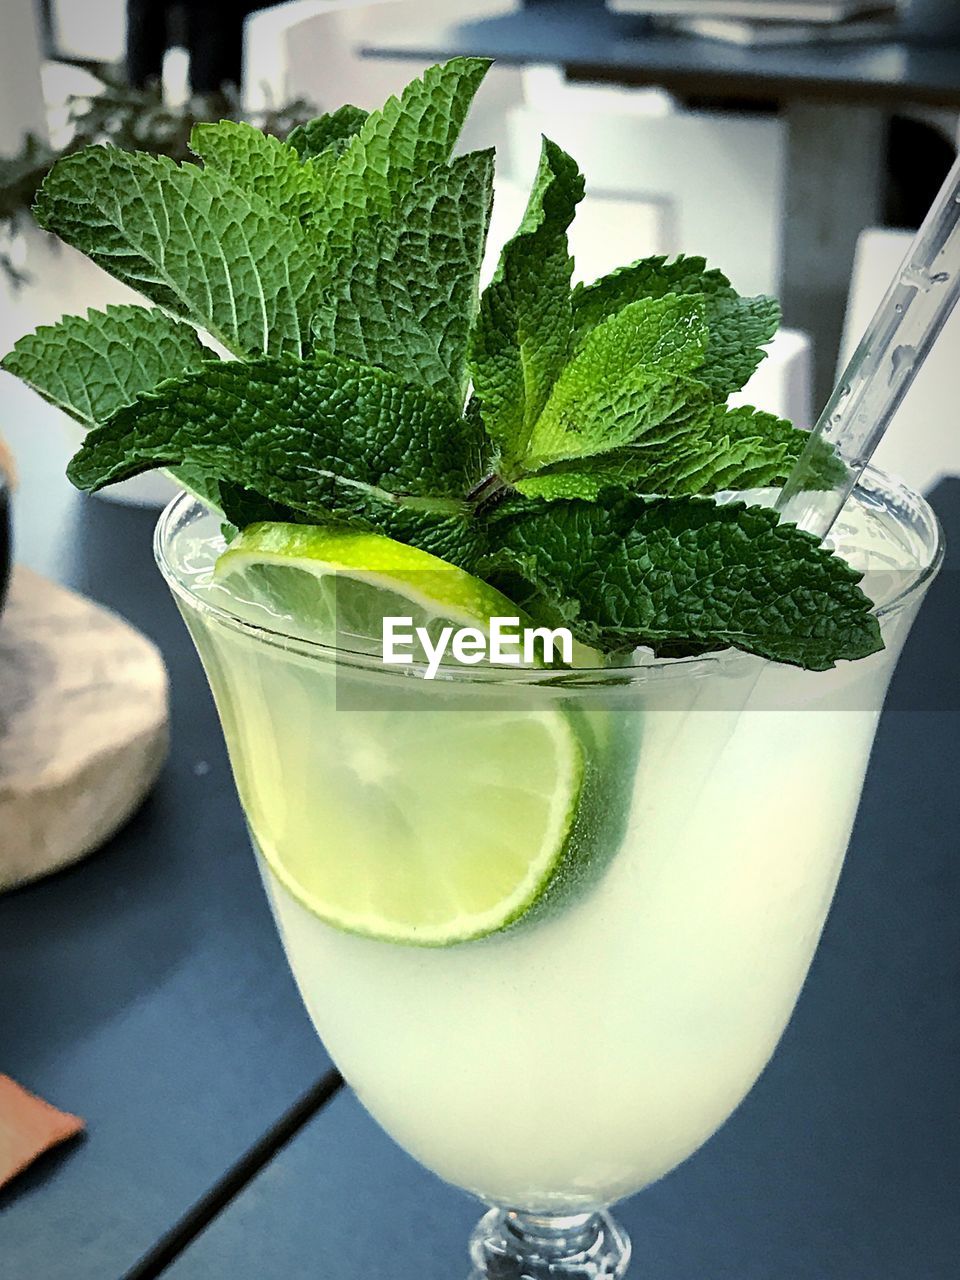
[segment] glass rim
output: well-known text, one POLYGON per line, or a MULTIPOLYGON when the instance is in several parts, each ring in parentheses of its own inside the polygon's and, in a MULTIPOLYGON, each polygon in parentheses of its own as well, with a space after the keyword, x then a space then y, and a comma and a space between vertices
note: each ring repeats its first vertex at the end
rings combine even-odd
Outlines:
MULTIPOLYGON (((197 613, 217 620, 221 625, 265 643, 345 666, 401 678, 422 677, 421 665, 391 668, 377 655, 290 634, 283 629, 245 620, 196 593, 184 582, 167 554, 172 526, 187 507, 213 514, 209 507, 189 491, 180 490, 161 512, 154 530, 153 547, 156 564, 172 593, 197 613)), ((694 676, 739 671, 755 662, 769 663, 773 661, 731 647, 701 655, 675 658, 650 657, 649 661, 612 666, 551 669, 498 665, 468 666, 454 662, 440 662, 436 676, 468 683, 514 683, 544 685, 567 685, 646 680, 652 676, 694 676)), ((897 614, 938 571, 944 558, 944 533, 939 518, 925 497, 878 467, 868 464, 852 493, 880 493, 888 502, 898 499, 916 507, 929 527, 933 544, 929 562, 910 571, 910 580, 891 598, 872 610, 878 620, 897 614)))

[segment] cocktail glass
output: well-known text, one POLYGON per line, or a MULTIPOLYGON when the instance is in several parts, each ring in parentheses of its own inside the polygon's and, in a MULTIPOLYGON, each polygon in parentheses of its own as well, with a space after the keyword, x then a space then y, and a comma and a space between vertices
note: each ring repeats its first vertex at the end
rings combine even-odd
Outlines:
MULTIPOLYGON (((923 595, 942 559, 939 525, 926 501, 871 467, 843 512, 830 540, 865 573, 887 646, 881 654, 822 673, 806 672, 732 652, 682 660, 643 660, 595 670, 444 667, 435 681, 383 666, 377 655, 308 641, 295 627, 255 625, 209 587, 209 570, 218 547, 216 519, 185 495, 171 503, 158 524, 156 554, 201 655, 217 702, 238 787, 283 942, 307 1009, 332 1056, 372 1116, 419 1162, 490 1205, 470 1243, 475 1278, 622 1277, 630 1244, 608 1213, 609 1205, 655 1181, 701 1146, 738 1106, 770 1058, 791 1014, 820 936, 843 860, 886 687, 923 595), (332 928, 301 903, 262 851, 294 851, 299 858, 351 835, 380 842, 385 877, 405 874, 391 852, 406 804, 438 817, 455 858, 460 824, 477 822, 475 717, 482 717, 487 752, 498 750, 490 719, 499 715, 506 735, 521 716, 561 716, 583 746, 590 785, 581 795, 581 873, 541 908, 489 937, 444 947, 401 945, 332 928)), ((349 877, 351 848, 334 849, 341 873, 349 877)))

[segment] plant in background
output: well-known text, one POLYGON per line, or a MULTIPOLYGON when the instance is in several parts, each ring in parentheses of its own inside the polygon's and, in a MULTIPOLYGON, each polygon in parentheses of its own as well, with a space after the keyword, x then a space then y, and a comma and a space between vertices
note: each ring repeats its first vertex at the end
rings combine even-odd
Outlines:
MULTIPOLYGON (((171 467, 240 529, 262 520, 371 530, 442 557, 510 595, 535 622, 568 625, 581 642, 608 653, 644 646, 669 657, 732 647, 817 670, 874 652, 883 644, 858 572, 766 507, 717 496, 781 483, 808 437, 770 414, 726 405, 758 365, 780 317, 772 298, 740 298, 725 277, 698 258, 648 258, 573 289, 566 232, 585 187, 575 161, 547 139, 525 215, 482 296, 478 283, 492 201, 493 152, 451 156, 462 122, 488 65, 481 59, 457 59, 428 71, 377 113, 347 107, 294 129, 285 144, 243 123, 197 124, 189 139, 197 164, 111 147, 89 147, 58 162, 38 193, 37 221, 157 305, 152 309, 124 306, 67 319, 21 340, 3 365, 91 428, 68 474, 89 491, 155 467, 171 467), (197 333, 211 335, 231 358, 216 359, 197 333)), ((840 463, 825 445, 817 482, 833 485, 840 463)))
POLYGON ((72 96, 68 101, 63 144, 58 147, 29 133, 16 156, 0 158, 0 269, 15 283, 24 283, 25 277, 5 247, 31 217, 31 210, 44 178, 58 159, 91 145, 108 143, 125 150, 165 156, 179 162, 191 159, 189 143, 193 129, 199 122, 224 118, 235 121, 245 120, 263 132, 281 138, 314 115, 314 108, 301 99, 254 115, 244 114, 238 94, 229 88, 215 96, 196 96, 179 107, 165 103, 161 84, 152 84, 143 89, 132 88, 110 73, 99 74, 100 87, 89 94, 72 96))

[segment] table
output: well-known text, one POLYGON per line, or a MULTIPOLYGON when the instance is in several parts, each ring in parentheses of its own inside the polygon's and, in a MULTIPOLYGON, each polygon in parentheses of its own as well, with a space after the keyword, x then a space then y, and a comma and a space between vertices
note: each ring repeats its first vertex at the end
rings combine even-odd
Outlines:
MULTIPOLYGON (((3 421, 22 466, 16 526, 20 558, 114 607, 155 638, 167 658, 173 685, 173 753, 155 794, 128 827, 97 856, 47 881, 0 898, 0 1067, 91 1123, 85 1141, 50 1155, 0 1197, 0 1275, 18 1280, 282 1280, 446 1280, 467 1273, 463 1249, 477 1206, 418 1167, 378 1130, 331 1071, 288 976, 250 857, 215 718, 196 657, 149 558, 153 514, 74 495, 62 479, 65 443, 45 431, 28 395, 3 380, 3 421)), ((953 1193, 960 1154, 958 977, 960 677, 955 641, 960 605, 960 479, 944 482, 933 496, 954 548, 916 626, 884 715, 847 864, 818 958, 782 1045, 757 1087, 725 1128, 686 1165, 618 1211, 635 1239, 634 1276, 674 1280, 952 1280, 960 1247, 960 1213, 953 1193)))
POLYGON ((735 106, 750 98, 781 108, 788 126, 781 296, 786 324, 814 335, 817 400, 823 404, 831 387, 857 235, 882 220, 884 132, 889 111, 914 103, 960 108, 960 46, 884 41, 837 46, 751 49, 697 38, 651 31, 643 20, 579 0, 538 0, 515 12, 471 22, 437 21, 428 26, 398 25, 385 10, 383 35, 362 49, 368 56, 409 57, 433 63, 458 54, 487 56, 509 63, 543 62, 561 64, 572 78, 615 81, 626 85, 658 85, 681 96, 706 97, 735 106))
POLYGON ((54 1152, 0 1196, 0 1275, 9 1280, 101 1280, 152 1273, 138 1266, 171 1232, 174 1240, 207 1196, 218 1197, 233 1168, 257 1144, 280 1140, 292 1108, 316 1109, 332 1082, 330 1064, 304 1013, 284 961, 249 846, 212 701, 187 633, 152 562, 151 531, 157 514, 75 494, 62 475, 68 447, 51 426, 49 411, 3 374, 2 427, 20 465, 22 485, 14 503, 17 558, 116 609, 158 642, 168 665, 172 690, 171 757, 151 797, 129 825, 96 856, 47 880, 0 897, 0 1070, 89 1122, 89 1134, 79 1145, 54 1152))

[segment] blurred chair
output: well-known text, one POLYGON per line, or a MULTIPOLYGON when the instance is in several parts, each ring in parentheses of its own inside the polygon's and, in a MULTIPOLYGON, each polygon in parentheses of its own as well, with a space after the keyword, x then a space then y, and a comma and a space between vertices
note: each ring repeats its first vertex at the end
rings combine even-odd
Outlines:
POLYGON ((815 416, 813 405, 813 387, 812 344, 809 336, 797 330, 781 329, 767 346, 767 355, 743 389, 729 398, 731 407, 747 405, 767 411, 792 422, 798 427, 809 428, 815 416))
MULTIPOLYGON (((929 491, 942 477, 960 475, 960 431, 955 417, 960 400, 960 312, 953 313, 897 413, 874 458, 877 465, 902 478, 920 491, 929 491)), ((841 348, 838 374, 849 360, 886 289, 901 264, 914 235, 909 231, 877 228, 864 231, 858 241, 841 348)))
POLYGON ((778 292, 784 198, 785 130, 776 117, 679 110, 671 96, 658 89, 643 90, 566 82, 560 70, 549 68, 527 73, 525 102, 510 111, 508 164, 511 178, 528 181, 535 167, 540 133, 546 134, 575 156, 587 175, 588 191, 654 209, 662 223, 662 252, 699 253, 724 270, 742 293, 778 292))
POLYGON ((47 123, 41 83, 41 41, 33 0, 4 0, 3 40, 0 44, 0 157, 18 153, 27 132, 44 138, 47 134, 47 123))
POLYGON ((48 0, 37 0, 45 38, 45 56, 49 59, 76 64, 95 70, 123 60, 126 26, 125 0, 48 0))

